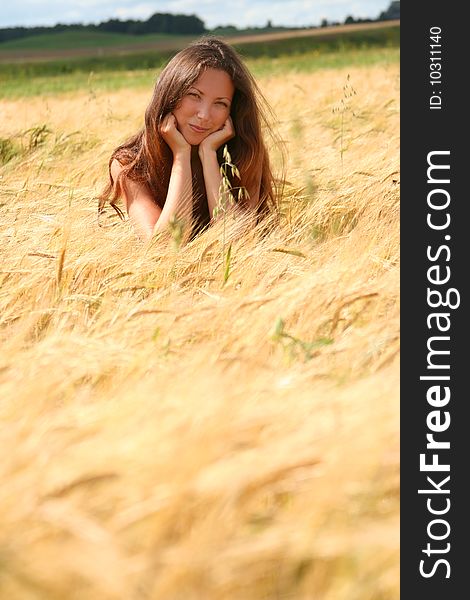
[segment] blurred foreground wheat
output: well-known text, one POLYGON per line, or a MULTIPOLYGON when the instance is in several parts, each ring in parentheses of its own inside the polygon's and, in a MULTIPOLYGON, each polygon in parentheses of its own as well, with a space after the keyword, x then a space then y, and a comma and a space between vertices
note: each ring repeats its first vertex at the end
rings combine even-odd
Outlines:
POLYGON ((3 102, 0 127, 13 156, 1 169, 1 410, 0 585, 1 599, 314 600, 390 600, 398 598, 398 259, 398 64, 262 78, 260 83, 280 120, 280 131, 288 149, 287 186, 280 225, 266 232, 229 219, 226 238, 232 243, 230 275, 225 285, 220 223, 179 250, 164 238, 146 246, 136 239, 128 223, 120 223, 108 212, 102 229, 96 223, 96 195, 105 179, 110 149, 139 127, 150 92, 87 93, 3 102))

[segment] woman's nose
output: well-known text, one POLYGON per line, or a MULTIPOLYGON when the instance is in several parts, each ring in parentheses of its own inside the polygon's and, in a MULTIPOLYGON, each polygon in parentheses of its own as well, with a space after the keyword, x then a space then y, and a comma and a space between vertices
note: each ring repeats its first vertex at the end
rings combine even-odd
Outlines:
POLYGON ((210 110, 209 106, 205 103, 201 103, 198 108, 197 113, 198 118, 202 120, 206 120, 209 119, 210 114, 210 110))

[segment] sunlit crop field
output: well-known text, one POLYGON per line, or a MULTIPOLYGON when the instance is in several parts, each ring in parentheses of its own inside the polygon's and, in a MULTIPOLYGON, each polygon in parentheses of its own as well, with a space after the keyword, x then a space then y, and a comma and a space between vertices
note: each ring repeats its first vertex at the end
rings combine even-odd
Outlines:
MULTIPOLYGON (((0 597, 10 600, 60 599, 101 600, 396 600, 399 592, 399 370, 399 64, 396 50, 374 64, 298 72, 294 69, 260 75, 258 80, 278 119, 277 128, 287 147, 286 186, 279 223, 263 228, 229 216, 219 222, 189 244, 178 245, 170 235, 146 244, 137 239, 130 225, 107 212, 98 226, 96 197, 106 179, 108 156, 117 144, 140 127, 152 87, 146 85, 111 91, 93 88, 93 79, 80 91, 2 100, 0 109, 1 323, 0 405, 2 449, 0 503, 0 597)), ((279 148, 272 148, 273 164, 280 166, 279 148)))

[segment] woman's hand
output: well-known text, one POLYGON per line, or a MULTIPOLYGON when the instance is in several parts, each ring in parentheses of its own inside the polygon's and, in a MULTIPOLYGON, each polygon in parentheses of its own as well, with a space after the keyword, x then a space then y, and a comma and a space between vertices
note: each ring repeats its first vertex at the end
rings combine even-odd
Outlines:
POLYGON ((236 135, 231 117, 229 116, 226 120, 223 126, 220 130, 213 132, 202 141, 199 147, 199 155, 206 151, 217 151, 223 144, 231 139, 236 135))
POLYGON ((184 152, 190 152, 191 146, 177 128, 177 122, 175 116, 171 113, 170 113, 164 117, 160 126, 159 130, 164 140, 168 145, 172 151, 174 158, 175 156, 184 152))

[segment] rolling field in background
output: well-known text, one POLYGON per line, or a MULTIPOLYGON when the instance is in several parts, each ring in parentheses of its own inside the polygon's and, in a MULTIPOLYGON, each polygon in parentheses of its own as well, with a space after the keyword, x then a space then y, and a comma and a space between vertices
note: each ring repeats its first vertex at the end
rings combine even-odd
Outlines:
MULTIPOLYGON (((98 226, 96 197, 106 179, 111 149, 140 127, 157 70, 147 69, 32 75, 4 71, 0 116, 0 232, 2 248, 0 306, 0 331, 3 350, 0 365, 0 440, 7 451, 0 467, 0 596, 13 600, 115 600, 395 600, 399 594, 399 58, 397 47, 355 47, 347 51, 310 49, 270 58, 252 56, 248 61, 277 118, 276 128, 287 146, 286 185, 279 224, 265 228, 228 217, 224 239, 222 221, 185 246, 169 234, 144 245, 109 209, 98 226)), ((279 148, 271 148, 274 166, 281 166, 279 148)))
MULTIPOLYGON (((182 35, 160 34, 136 35, 91 31, 72 31, 31 36, 0 43, 0 63, 19 62, 30 60, 40 61, 66 58, 71 59, 85 56, 96 57, 134 54, 144 51, 163 54, 166 59, 168 53, 181 48, 194 39, 195 35, 182 35)), ((260 49, 270 57, 278 50, 292 52, 298 50, 300 42, 302 50, 320 45, 323 51, 330 45, 354 43, 375 44, 383 45, 396 42, 399 26, 399 20, 354 24, 312 29, 287 31, 257 32, 251 30, 241 31, 235 36, 224 36, 228 43, 241 47, 247 47, 248 56, 253 56, 253 50, 259 53, 260 49)))

